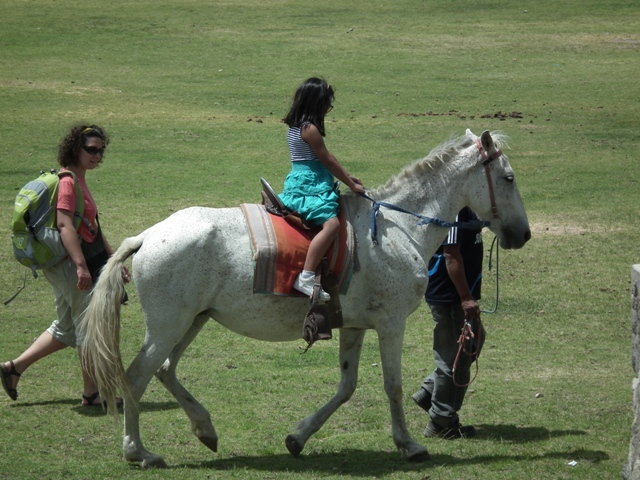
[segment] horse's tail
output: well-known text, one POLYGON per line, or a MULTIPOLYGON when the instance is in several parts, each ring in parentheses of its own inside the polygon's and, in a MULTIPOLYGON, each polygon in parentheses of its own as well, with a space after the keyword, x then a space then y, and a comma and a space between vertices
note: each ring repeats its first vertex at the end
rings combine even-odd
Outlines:
POLYGON ((141 247, 145 236, 144 232, 138 236, 125 239, 103 268, 96 284, 91 294, 90 301, 80 326, 80 338, 84 337, 83 342, 83 359, 86 370, 91 374, 98 388, 101 398, 106 402, 108 412, 113 413, 117 421, 118 413, 116 402, 119 389, 126 402, 132 402, 127 379, 120 352, 120 309, 125 292, 122 271, 124 261, 141 247))

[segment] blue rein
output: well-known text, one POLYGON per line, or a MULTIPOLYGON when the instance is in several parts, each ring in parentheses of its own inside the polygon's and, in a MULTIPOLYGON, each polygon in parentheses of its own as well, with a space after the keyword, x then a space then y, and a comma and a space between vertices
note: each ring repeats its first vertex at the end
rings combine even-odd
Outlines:
POLYGON ((389 209, 414 216, 420 219, 417 225, 423 225, 434 224, 439 227, 448 228, 454 227, 472 229, 480 228, 489 226, 491 222, 481 221, 457 222, 450 222, 434 217, 427 217, 407 210, 401 207, 391 204, 374 200, 365 193, 360 195, 372 202, 372 208, 370 216, 370 225, 371 239, 374 245, 378 245, 377 236, 377 227, 376 218, 381 207, 389 208, 389 209))

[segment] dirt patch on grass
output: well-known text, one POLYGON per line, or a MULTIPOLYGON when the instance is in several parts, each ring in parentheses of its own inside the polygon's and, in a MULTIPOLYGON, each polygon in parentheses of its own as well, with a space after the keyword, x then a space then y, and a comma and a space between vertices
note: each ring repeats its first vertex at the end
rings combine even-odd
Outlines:
POLYGON ((574 235, 583 235, 589 232, 590 230, 583 226, 577 225, 561 225, 545 223, 531 223, 530 226, 532 235, 551 235, 555 236, 574 235))
POLYGON ((540 235, 557 236, 573 236, 597 233, 600 234, 615 231, 620 231, 621 227, 612 226, 608 226, 592 223, 583 223, 585 224, 566 222, 562 223, 557 220, 553 219, 551 220, 539 220, 534 222, 530 222, 532 236, 540 235))
POLYGON ((494 118, 503 121, 509 119, 523 119, 523 113, 514 111, 512 112, 505 112, 499 111, 494 113, 476 114, 465 114, 455 110, 451 110, 448 112, 439 113, 430 111, 422 113, 411 113, 403 112, 398 114, 399 117, 422 117, 451 116, 455 116, 461 119, 465 119, 486 118, 494 118))

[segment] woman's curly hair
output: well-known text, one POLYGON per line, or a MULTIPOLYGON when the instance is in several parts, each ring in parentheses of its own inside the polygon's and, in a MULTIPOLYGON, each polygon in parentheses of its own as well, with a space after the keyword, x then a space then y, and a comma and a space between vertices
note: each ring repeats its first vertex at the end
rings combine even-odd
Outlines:
MULTIPOLYGON (((58 162, 60 166, 65 167, 78 164, 79 154, 86 138, 93 137, 99 137, 102 141, 103 147, 107 147, 109 143, 109 137, 104 129, 96 125, 79 125, 72 127, 70 132, 63 140, 59 146, 58 155, 58 162)), ((102 162, 104 154, 99 161, 102 162)))

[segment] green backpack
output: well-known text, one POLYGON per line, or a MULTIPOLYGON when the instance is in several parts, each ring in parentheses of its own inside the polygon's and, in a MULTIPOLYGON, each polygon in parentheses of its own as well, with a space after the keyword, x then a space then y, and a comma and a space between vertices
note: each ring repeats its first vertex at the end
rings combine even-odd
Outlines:
POLYGON ((18 261, 32 270, 33 275, 37 278, 37 269, 45 269, 58 263, 68 255, 63 245, 57 226, 57 212, 56 207, 60 177, 70 175, 74 180, 76 192, 76 205, 74 215, 74 228, 78 229, 81 221, 89 222, 83 217, 84 211, 84 200, 78 180, 72 172, 67 170, 58 172, 52 169, 49 173, 42 172, 38 178, 29 182, 21 189, 16 197, 11 226, 13 234, 12 239, 14 254, 18 261))

